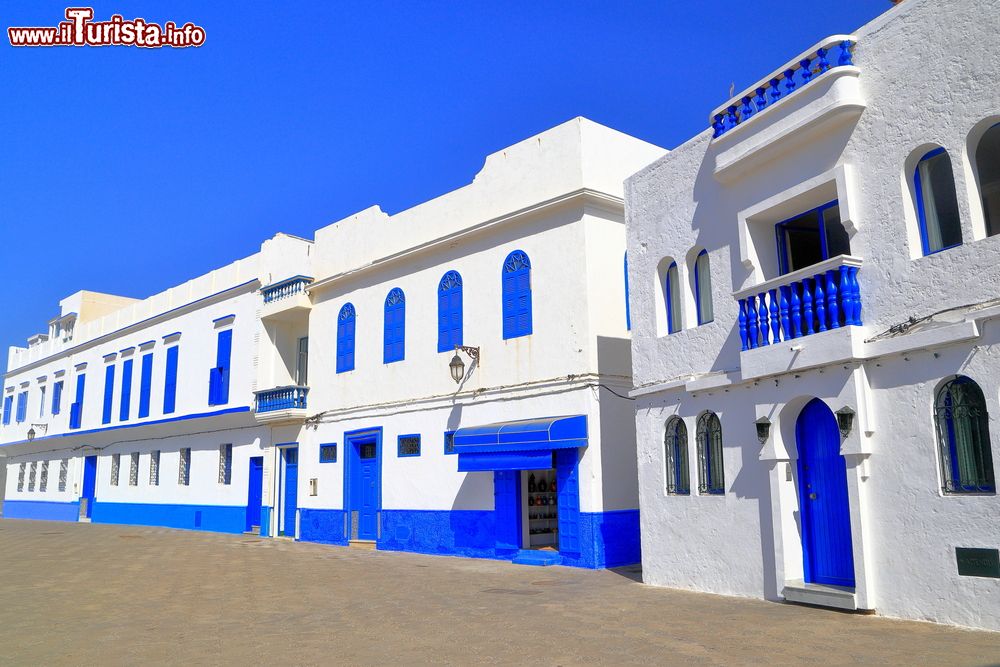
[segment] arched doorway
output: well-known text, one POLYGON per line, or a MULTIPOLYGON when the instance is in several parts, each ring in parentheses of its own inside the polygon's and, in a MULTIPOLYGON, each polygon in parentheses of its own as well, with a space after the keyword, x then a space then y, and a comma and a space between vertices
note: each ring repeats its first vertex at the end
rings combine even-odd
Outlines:
POLYGON ((853 587, 855 583, 846 462, 840 451, 840 436, 835 416, 826 404, 818 399, 814 399, 803 408, 796 422, 796 443, 798 451, 799 501, 801 519, 805 582, 853 587))

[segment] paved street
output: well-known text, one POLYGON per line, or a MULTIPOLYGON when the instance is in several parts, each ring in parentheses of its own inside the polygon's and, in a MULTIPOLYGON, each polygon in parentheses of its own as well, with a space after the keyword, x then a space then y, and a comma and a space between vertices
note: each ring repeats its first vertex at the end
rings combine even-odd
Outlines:
POLYGON ((634 582, 635 571, 603 571, 515 566, 510 563, 359 550, 304 543, 163 529, 6 520, 0 528, 0 664, 428 664, 658 664, 663 665, 818 664, 986 665, 1000 663, 1000 635, 771 603, 650 588, 634 582))

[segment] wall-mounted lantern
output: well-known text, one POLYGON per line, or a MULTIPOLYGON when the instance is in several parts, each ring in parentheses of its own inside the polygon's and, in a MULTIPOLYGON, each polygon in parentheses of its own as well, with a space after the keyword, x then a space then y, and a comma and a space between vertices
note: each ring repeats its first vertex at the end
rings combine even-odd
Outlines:
POLYGON ((771 424, 770 420, 766 417, 761 417, 755 421, 756 432, 758 440, 761 445, 765 444, 769 437, 771 424))
POLYGON ((455 354, 449 364, 452 379, 457 383, 461 382, 465 374, 465 364, 459 355, 459 351, 463 352, 468 355, 471 361, 478 362, 480 357, 480 348, 476 347, 460 346, 455 346, 455 354))
POLYGON ((36 426, 43 435, 47 432, 47 424, 41 423, 43 424, 31 424, 27 433, 27 439, 29 442, 33 441, 36 436, 36 426))
POLYGON ((838 427, 841 437, 846 439, 852 431, 856 412, 848 406, 844 406, 835 413, 837 418, 838 427))

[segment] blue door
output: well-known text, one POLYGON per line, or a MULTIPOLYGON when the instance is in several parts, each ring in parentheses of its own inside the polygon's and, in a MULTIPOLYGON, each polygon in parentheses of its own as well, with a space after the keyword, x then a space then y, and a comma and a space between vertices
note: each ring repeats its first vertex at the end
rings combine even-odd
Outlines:
POLYGON ((250 458, 248 490, 248 498, 246 514, 246 520, 245 531, 251 531, 254 526, 259 528, 261 524, 261 512, 263 469, 263 456, 250 458))
POLYGON ((378 463, 376 442, 372 442, 358 444, 358 459, 359 507, 356 508, 358 512, 358 540, 377 540, 378 486, 378 463))
POLYGON ((84 471, 81 500, 86 502, 85 517, 91 519, 95 495, 95 490, 97 470, 97 456, 89 456, 85 458, 84 467, 84 471))
POLYGON ((496 533, 496 548, 498 553, 517 551, 520 547, 522 538, 521 517, 520 471, 499 470, 494 472, 495 517, 496 533))
POLYGON ((805 582, 827 584, 851 587, 855 585, 846 462, 840 451, 840 436, 835 416, 823 401, 814 398, 802 411, 796 423, 796 442, 798 451, 799 499, 801 514, 805 582))
POLYGON ((295 537, 295 522, 297 506, 297 472, 298 452, 297 448, 285 448, 283 452, 285 466, 283 508, 283 527, 280 534, 295 537))

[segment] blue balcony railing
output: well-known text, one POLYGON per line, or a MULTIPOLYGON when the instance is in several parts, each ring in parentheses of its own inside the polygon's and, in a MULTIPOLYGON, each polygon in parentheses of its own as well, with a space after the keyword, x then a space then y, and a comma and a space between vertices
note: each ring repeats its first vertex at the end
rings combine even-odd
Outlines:
POLYGON ((720 136, 793 94, 827 72, 840 67, 853 66, 853 49, 856 42, 854 37, 847 35, 835 35, 814 46, 771 74, 733 97, 710 114, 710 123, 713 130, 713 139, 720 136))
POLYGON ((739 332, 743 351, 778 343, 841 327, 861 325, 862 300, 857 275, 862 262, 856 258, 842 255, 816 265, 799 270, 763 284, 736 293, 739 305, 739 332))
POLYGON ((255 392, 255 412, 262 413, 292 409, 306 409, 308 388, 303 386, 284 386, 255 392))
POLYGON ((261 291, 264 303, 269 303, 290 297, 303 292, 306 286, 311 283, 313 279, 309 277, 299 275, 262 288, 261 291))

